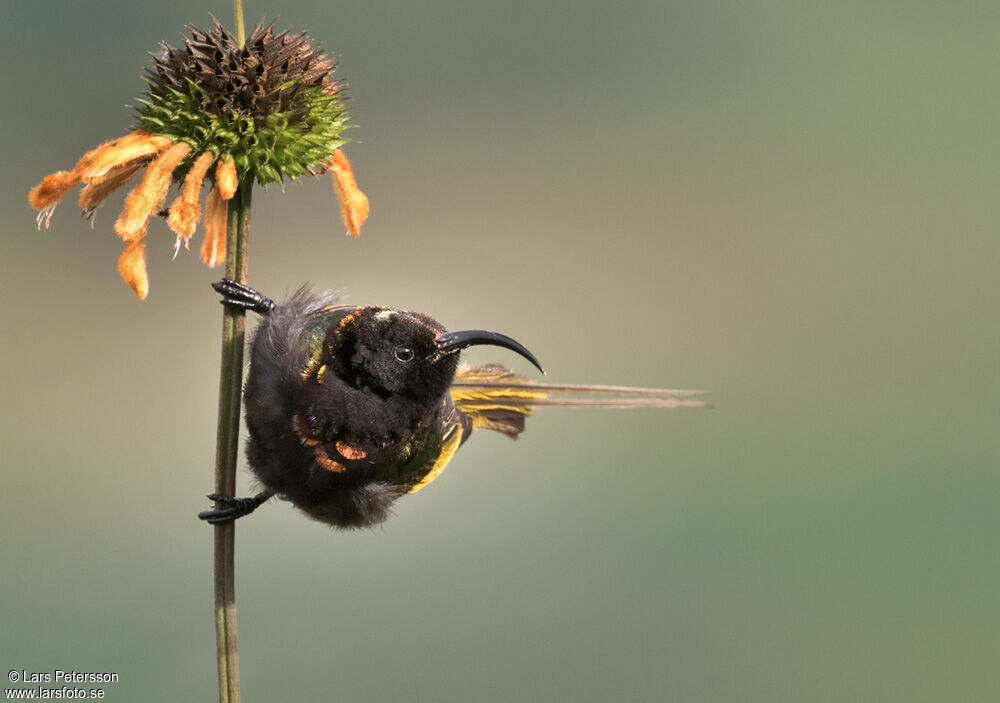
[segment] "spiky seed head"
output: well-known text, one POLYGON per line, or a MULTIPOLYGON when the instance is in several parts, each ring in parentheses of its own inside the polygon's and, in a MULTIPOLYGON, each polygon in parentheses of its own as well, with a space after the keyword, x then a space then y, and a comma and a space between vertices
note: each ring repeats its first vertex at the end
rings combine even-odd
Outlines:
MULTIPOLYGON (((307 33, 274 32, 272 24, 259 23, 247 37, 243 49, 217 20, 212 30, 207 32, 191 27, 182 47, 176 48, 164 43, 147 74, 148 90, 138 109, 140 128, 191 144, 194 155, 209 150, 222 159, 219 163, 233 163, 238 173, 252 175, 261 185, 298 177, 322 168, 332 153, 346 141, 340 136, 346 125, 344 85, 331 77, 336 63, 313 44, 307 33)), ((184 164, 175 177, 182 179, 191 164, 184 164)))

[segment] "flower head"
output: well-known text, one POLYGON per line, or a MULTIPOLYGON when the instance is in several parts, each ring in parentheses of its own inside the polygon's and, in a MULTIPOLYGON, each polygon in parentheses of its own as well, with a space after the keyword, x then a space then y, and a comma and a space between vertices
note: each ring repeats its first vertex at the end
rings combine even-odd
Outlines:
POLYGON ((114 191, 130 182, 143 170, 142 178, 127 196, 124 209, 115 223, 115 231, 127 244, 118 265, 121 275, 142 300, 148 291, 144 240, 151 217, 165 215, 169 227, 176 233, 175 252, 194 235, 201 215, 200 192, 206 178, 213 186, 205 207, 206 239, 200 256, 211 267, 225 261, 226 201, 232 198, 239 184, 252 180, 264 186, 284 179, 332 172, 336 195, 348 233, 357 236, 368 212, 368 200, 357 187, 350 163, 340 149, 345 142, 341 135, 346 126, 343 83, 332 78, 335 62, 313 45, 306 33, 273 32, 273 24, 257 24, 241 49, 234 38, 216 21, 210 33, 193 28, 180 49, 163 44, 146 75, 148 89, 138 108, 138 130, 101 145, 82 156, 72 170, 50 174, 29 193, 29 203, 38 211, 38 225, 48 227, 55 206, 70 189, 83 183, 79 204, 91 223, 96 208, 114 191), (181 192, 166 210, 164 206, 171 183, 180 184, 181 192))

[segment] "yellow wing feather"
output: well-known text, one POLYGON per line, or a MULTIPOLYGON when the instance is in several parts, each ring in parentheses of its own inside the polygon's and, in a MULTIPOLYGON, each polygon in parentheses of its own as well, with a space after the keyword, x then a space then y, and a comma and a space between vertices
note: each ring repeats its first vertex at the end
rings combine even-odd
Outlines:
POLYGON ((453 457, 461 444, 463 434, 463 430, 461 424, 455 424, 449 434, 445 435, 440 454, 431 468, 426 475, 407 492, 412 493, 417 492, 437 478, 437 477, 445 468, 453 457))
POLYGON ((456 407, 469 418, 474 428, 494 430, 514 437, 524 428, 524 418, 532 413, 532 407, 548 395, 544 390, 533 388, 530 381, 497 364, 459 369, 450 392, 456 407))

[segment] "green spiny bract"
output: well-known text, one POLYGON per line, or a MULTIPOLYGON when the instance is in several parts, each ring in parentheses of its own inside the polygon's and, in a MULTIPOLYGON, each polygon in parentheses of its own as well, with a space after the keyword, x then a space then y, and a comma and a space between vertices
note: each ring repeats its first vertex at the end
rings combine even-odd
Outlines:
MULTIPOLYGON (((251 174, 263 185, 321 170, 333 151, 346 142, 341 136, 347 120, 343 82, 331 78, 336 63, 314 46, 306 34, 274 33, 272 24, 258 24, 247 37, 243 50, 234 39, 216 20, 212 31, 207 33, 190 26, 191 35, 179 50, 164 43, 146 77, 149 86, 145 99, 140 100, 138 128, 192 144, 192 157, 209 149, 221 160, 234 162, 239 174, 251 174)), ((187 162, 173 174, 176 181, 182 179, 191 164, 187 162)))

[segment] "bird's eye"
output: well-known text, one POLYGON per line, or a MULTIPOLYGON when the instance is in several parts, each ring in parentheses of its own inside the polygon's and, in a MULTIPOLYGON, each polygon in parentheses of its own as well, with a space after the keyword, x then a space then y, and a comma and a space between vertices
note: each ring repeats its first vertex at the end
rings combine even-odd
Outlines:
POLYGON ((404 346, 397 346, 393 352, 396 359, 401 362, 410 362, 414 357, 414 353, 411 348, 404 346))

